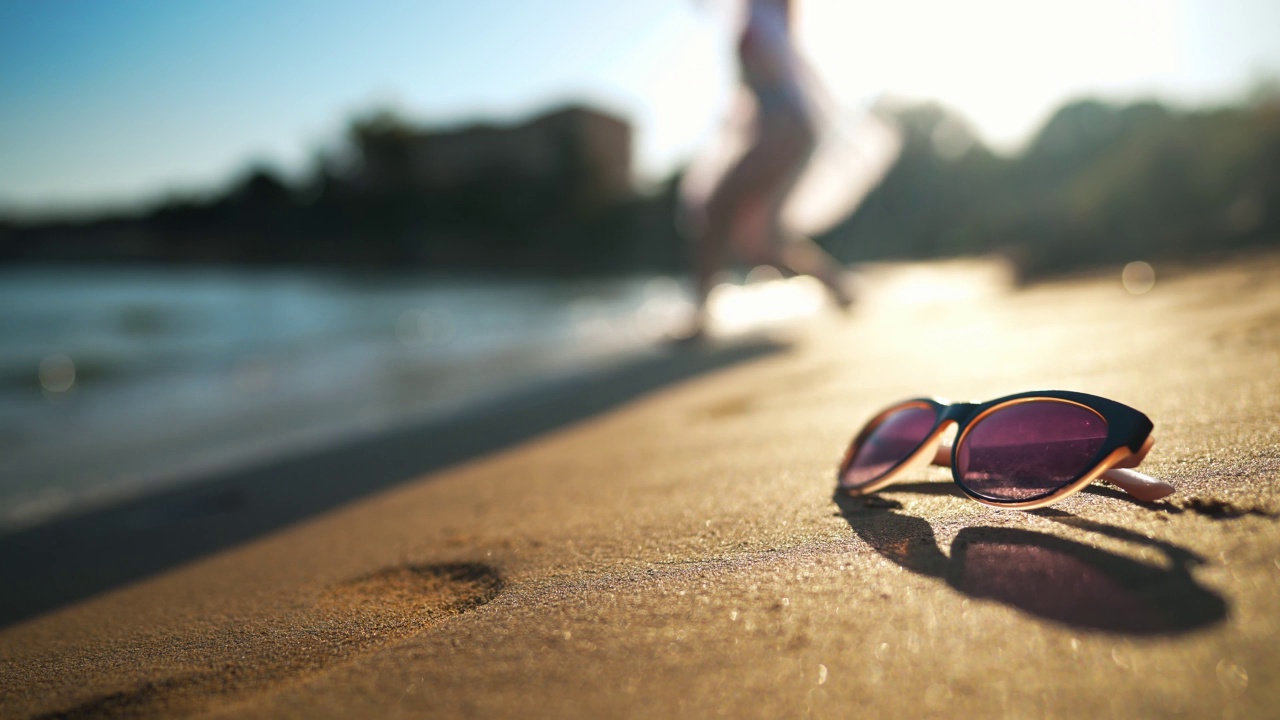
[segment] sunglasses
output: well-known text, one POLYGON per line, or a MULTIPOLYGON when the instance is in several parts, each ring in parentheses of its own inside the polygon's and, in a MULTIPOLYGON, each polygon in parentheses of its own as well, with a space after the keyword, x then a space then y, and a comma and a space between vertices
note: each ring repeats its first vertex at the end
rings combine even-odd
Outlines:
POLYGON ((1096 479, 1102 479, 1147 503, 1174 493, 1173 486, 1132 470, 1141 463, 1153 444, 1151 420, 1140 411, 1106 398, 1071 391, 1041 391, 1016 394, 981 403, 949 403, 929 398, 907 400, 879 412, 853 439, 839 468, 838 487, 851 495, 865 495, 887 486, 924 462, 951 468, 953 479, 967 495, 988 506, 1034 510, 1076 493, 1096 479), (956 440, 949 447, 940 439, 953 424, 957 428, 956 440))

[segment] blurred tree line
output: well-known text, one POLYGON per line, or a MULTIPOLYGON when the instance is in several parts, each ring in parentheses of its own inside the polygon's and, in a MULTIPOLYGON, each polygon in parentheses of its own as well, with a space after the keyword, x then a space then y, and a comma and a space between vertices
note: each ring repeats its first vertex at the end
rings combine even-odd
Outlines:
MULTIPOLYGON (((81 221, 25 223, 0 221, 0 262, 138 262, 313 265, 389 269, 445 269, 545 273, 681 272, 686 267, 686 243, 675 231, 677 175, 649 194, 629 189, 630 157, 615 157, 621 131, 588 109, 552 112, 517 129, 478 126, 453 134, 421 130, 391 113, 370 113, 350 123, 345 158, 320 161, 303 179, 290 183, 268 168, 254 168, 216 195, 201 199, 170 199, 145 212, 81 221), (486 150, 440 178, 432 179, 467 142, 486 150), (609 166, 616 186, 619 167, 625 166, 625 187, 605 194, 599 168, 609 166)), ((902 155, 852 216, 817 240, 844 262, 1003 253, 1029 276, 1136 259, 1157 259, 1280 242, 1280 93, 1265 87, 1247 102, 1228 107, 1182 110, 1147 101, 1122 106, 1087 99, 1061 108, 1018 156, 1004 157, 986 148, 961 118, 935 104, 882 108, 903 133, 902 155)))
POLYGON ((1280 94, 1264 86, 1246 103, 1229 107, 1179 111, 1151 101, 1120 106, 1089 99, 1068 104, 1055 113, 1019 156, 1002 158, 985 147, 961 119, 935 104, 886 109, 903 133, 903 152, 878 187, 868 195, 853 216, 820 239, 830 250, 845 262, 891 258, 924 258, 1001 253, 1011 258, 1026 277, 1130 260, 1181 257, 1280 241, 1280 94))

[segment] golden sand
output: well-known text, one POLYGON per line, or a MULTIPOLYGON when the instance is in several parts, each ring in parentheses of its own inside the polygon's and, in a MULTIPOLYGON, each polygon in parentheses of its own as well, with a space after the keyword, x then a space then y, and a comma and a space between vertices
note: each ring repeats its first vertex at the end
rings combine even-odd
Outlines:
MULTIPOLYGON (((1159 717, 1270 717, 1280 699, 1280 255, 1266 253, 1194 267, 1160 268, 1151 292, 1126 293, 1117 270, 1021 289, 965 284, 975 270, 962 264, 871 273, 865 301, 851 318, 827 318, 796 331, 786 348, 655 390, 553 431, 372 493, 273 531, 10 625, 0 633, 0 714, 6 717, 288 716, 293 717, 708 717, 1159 717), (1076 389, 1115 398, 1149 414, 1158 442, 1142 469, 1179 487, 1169 500, 1143 506, 1101 485, 1046 510, 1028 513, 987 508, 958 494, 944 470, 928 469, 870 499, 832 498, 835 462, 858 425, 888 402, 924 394, 978 400, 1038 388, 1076 389)), ((360 468, 334 463, 315 483, 361 483, 360 468)), ((208 522, 211 533, 236 519, 234 508, 208 522)), ((5 593, 24 593, 23 580, 6 578, 5 593)), ((552 403, 576 402, 570 385, 552 403)))

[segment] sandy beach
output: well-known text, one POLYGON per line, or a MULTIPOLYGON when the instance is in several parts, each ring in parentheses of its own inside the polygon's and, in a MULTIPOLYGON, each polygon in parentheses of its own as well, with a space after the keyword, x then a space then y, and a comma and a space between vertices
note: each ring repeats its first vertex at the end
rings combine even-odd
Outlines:
POLYGON ((1280 257, 1270 253, 1158 268, 1153 290, 1131 296, 1114 269, 1015 289, 978 261, 873 269, 852 316, 823 316, 784 335, 664 352, 419 426, 210 478, 207 482, 0 538, 0 716, 7 717, 1114 717, 1269 717, 1280 702, 1280 257), (1050 387, 1113 397, 1148 414, 1157 442, 1142 470, 1178 487, 1170 499, 1144 506, 1101 484, 1040 512, 999 511, 966 499, 936 467, 870 498, 833 498, 835 465, 854 431, 882 406, 923 394, 967 401, 1050 387))

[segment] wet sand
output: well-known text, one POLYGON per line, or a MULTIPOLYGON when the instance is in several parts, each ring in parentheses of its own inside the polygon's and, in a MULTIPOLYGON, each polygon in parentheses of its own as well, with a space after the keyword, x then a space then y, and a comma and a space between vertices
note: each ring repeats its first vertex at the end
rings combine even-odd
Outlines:
POLYGON ((1272 253, 1159 270, 1154 290, 1131 297, 1113 273, 1088 275, 1017 290, 976 284, 984 269, 963 263, 873 271, 865 300, 852 317, 816 320, 767 353, 720 348, 676 352, 633 371, 541 391, 458 424, 407 429, 390 439, 219 477, 231 495, 169 495, 0 541, 7 625, 0 633, 0 714, 6 717, 729 716, 1267 717, 1280 701, 1280 257, 1272 253), (929 469, 870 499, 832 498, 834 466, 851 433, 883 404, 921 394, 976 400, 1034 388, 1076 389, 1112 397, 1144 410, 1155 422, 1156 445, 1143 469, 1178 486, 1170 500, 1143 506, 1101 485, 1046 510, 1027 513, 986 508, 959 495, 943 470, 929 469))

